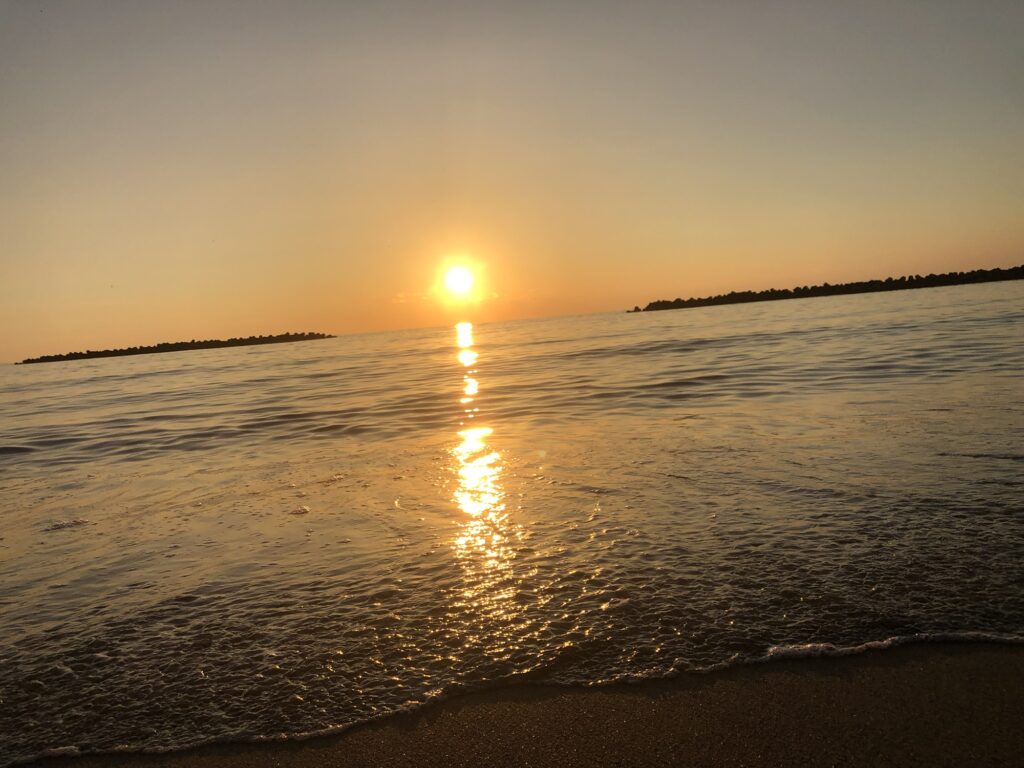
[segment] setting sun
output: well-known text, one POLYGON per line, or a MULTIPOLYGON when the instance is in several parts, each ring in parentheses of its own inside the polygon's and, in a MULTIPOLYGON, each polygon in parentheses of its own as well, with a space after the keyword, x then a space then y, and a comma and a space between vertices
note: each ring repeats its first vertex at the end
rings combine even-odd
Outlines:
POLYGON ((472 272, 465 266, 453 266, 446 272, 444 280, 445 286, 449 292, 456 296, 462 297, 467 296, 472 289, 474 284, 474 277, 472 272))

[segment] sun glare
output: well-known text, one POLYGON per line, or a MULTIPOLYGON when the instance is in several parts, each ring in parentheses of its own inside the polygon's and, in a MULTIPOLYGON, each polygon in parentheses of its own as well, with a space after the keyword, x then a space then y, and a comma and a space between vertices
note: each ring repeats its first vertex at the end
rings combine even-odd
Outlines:
POLYGON ((474 284, 474 277, 472 272, 465 266, 453 266, 447 270, 444 280, 445 286, 450 293, 458 297, 466 297, 472 289, 474 284))

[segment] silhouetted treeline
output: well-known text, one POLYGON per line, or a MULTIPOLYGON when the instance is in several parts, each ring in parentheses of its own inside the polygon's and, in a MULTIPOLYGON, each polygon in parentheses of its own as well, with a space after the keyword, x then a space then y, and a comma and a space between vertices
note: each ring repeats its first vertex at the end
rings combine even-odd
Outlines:
POLYGON ((638 305, 631 312, 649 311, 800 298, 912 289, 1020 279, 1024 279, 1024 265, 1008 268, 981 269, 968 272, 953 272, 941 274, 917 275, 838 284, 825 283, 821 285, 796 287, 791 289, 769 289, 761 291, 744 291, 699 298, 652 301, 642 311, 638 305))
POLYGON ((58 355, 49 355, 22 360, 22 364, 50 362, 105 357, 111 357, 192 350, 293 342, 329 338, 335 338, 329 334, 310 332, 312 333, 290 333, 268 336, 235 337, 225 340, 194 340, 169 343, 165 342, 154 345, 108 350, 87 350, 83 352, 74 352, 58 355))

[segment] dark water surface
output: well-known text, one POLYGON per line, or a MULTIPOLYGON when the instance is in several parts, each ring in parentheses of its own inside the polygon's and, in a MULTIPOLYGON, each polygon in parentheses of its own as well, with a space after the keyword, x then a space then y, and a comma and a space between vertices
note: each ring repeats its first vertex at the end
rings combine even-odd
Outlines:
POLYGON ((0 380, 0 765, 50 751, 175 748, 212 739, 274 737, 332 730, 463 690, 527 680, 580 684, 667 675, 770 657, 933 637, 990 637, 1020 641, 1024 617, 1024 285, 1013 283, 730 306, 635 315, 616 314, 349 337, 307 343, 3 368, 0 380))

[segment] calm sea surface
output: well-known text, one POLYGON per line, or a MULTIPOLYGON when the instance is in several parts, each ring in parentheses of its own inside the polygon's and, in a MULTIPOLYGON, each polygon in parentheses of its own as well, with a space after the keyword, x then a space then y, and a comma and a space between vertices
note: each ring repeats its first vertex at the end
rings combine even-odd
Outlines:
POLYGON ((0 383, 0 765, 50 751, 155 750, 214 740, 288 736, 327 731, 466 690, 531 681, 583 684, 663 676, 795 653, 834 652, 909 638, 1021 638, 1024 613, 1024 283, 1005 283, 627 315, 613 314, 346 337, 316 342, 2 368, 0 383))

